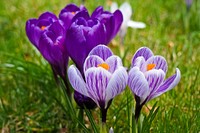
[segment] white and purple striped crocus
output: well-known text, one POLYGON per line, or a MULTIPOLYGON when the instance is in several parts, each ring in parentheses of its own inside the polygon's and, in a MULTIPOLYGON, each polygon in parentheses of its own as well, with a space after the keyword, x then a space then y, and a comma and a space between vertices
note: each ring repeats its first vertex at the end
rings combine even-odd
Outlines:
POLYGON ((84 73, 85 81, 80 72, 74 65, 70 66, 68 70, 68 74, 69 80, 72 86, 75 90, 83 95, 84 95, 91 98, 100 108, 102 113, 102 122, 106 122, 106 114, 107 110, 110 105, 113 98, 124 90, 127 84, 128 76, 128 75, 125 68, 123 67, 121 59, 117 56, 112 54, 112 52, 107 46, 103 45, 99 45, 94 48, 91 51, 86 59, 84 63, 84 73))
POLYGON ((168 68, 167 63, 164 57, 158 55, 154 55, 150 49, 146 47, 141 47, 143 48, 138 49, 132 59, 132 65, 130 70, 128 74, 128 85, 132 91, 135 97, 136 103, 136 108, 135 117, 137 122, 142 106, 149 101, 154 98, 159 96, 175 87, 179 82, 181 77, 180 71, 177 67, 176 69, 176 73, 167 79, 165 79, 166 74, 168 68))

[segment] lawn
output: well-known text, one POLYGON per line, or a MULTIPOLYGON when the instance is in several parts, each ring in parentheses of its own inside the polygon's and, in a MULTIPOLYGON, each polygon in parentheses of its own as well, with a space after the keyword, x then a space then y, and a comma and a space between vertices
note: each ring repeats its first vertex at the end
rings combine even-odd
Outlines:
MULTIPOLYGON (((0 19, 0 132, 80 132, 93 131, 96 124, 98 131, 100 118, 99 114, 100 112, 98 108, 91 111, 86 110, 80 123, 76 122, 81 111, 73 100, 73 108, 69 107, 64 94, 60 86, 56 84, 50 65, 30 42, 27 37, 25 31, 25 25, 27 20, 31 18, 36 18, 45 11, 50 11, 58 15, 61 9, 70 3, 81 4, 82 0, 62 1, 53 0, 49 1, 33 0, 35 1, 9 0, 0 0, 0 19), (91 119, 87 116, 93 116, 91 119), (94 122, 92 125, 90 121, 94 122)), ((117 36, 113 39, 108 46, 112 49, 114 53, 122 58, 125 66, 130 66, 132 57, 138 48, 145 46, 149 47, 156 55, 161 55, 166 58, 168 65, 168 69, 167 78, 175 73, 175 68, 179 68, 181 72, 181 78, 180 82, 174 89, 147 103, 142 110, 142 117, 148 116, 151 112, 151 108, 157 103, 154 109, 159 107, 158 111, 152 123, 146 132, 175 132, 179 133, 186 132, 196 133, 200 131, 200 71, 200 0, 194 0, 190 9, 187 9, 184 0, 168 1, 156 0, 158 1, 148 0, 128 0, 134 11, 132 16, 132 20, 144 22, 146 25, 146 29, 133 29, 129 28, 125 37, 124 45, 120 45, 119 36, 117 36)), ((135 104, 134 97, 127 86, 124 92, 116 97, 112 102, 112 104, 108 110, 107 119, 107 131, 112 127, 115 133, 130 132, 131 126, 132 111, 135 104)), ((101 0, 85 0, 84 6, 91 12, 98 6, 102 6, 108 11, 111 1, 101 0)), ((123 3, 118 0, 118 4, 123 3)))

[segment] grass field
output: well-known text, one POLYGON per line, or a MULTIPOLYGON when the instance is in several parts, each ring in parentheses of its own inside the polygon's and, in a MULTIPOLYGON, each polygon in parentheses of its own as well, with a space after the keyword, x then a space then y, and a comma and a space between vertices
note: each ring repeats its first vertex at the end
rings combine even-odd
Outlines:
MULTIPOLYGON (((0 19, 0 132, 84 132, 85 130, 76 123, 71 120, 69 112, 63 108, 65 101, 63 94, 55 83, 51 69, 48 63, 44 60, 40 54, 30 43, 25 33, 25 24, 28 19, 32 18, 36 18, 45 11, 50 11, 58 15, 61 9, 67 4, 72 3, 81 4, 81 0, 47 1, 36 0, 32 1, 14 0, 0 0, 0 19)), ((132 56, 139 47, 146 46, 150 48, 155 54, 165 56, 169 67, 167 77, 174 73, 177 66, 180 70, 182 75, 180 83, 172 90, 153 100, 146 104, 142 111, 143 117, 149 114, 149 109, 157 102, 158 112, 150 128, 150 132, 175 132, 180 133, 187 132, 195 133, 200 132, 200 69, 200 0, 194 0, 190 10, 187 10, 184 0, 165 1, 159 0, 155 1, 151 0, 128 0, 134 11, 132 19, 136 21, 141 21, 147 24, 146 29, 129 29, 125 39, 124 50, 128 49, 124 62, 125 66, 130 66, 132 56)), ((127 87, 125 91, 114 99, 108 111, 107 124, 107 130, 112 126, 116 133, 129 132, 131 106, 135 104, 133 96, 130 90, 127 87)), ((109 10, 110 1, 102 0, 85 0, 85 5, 91 13, 98 5, 102 5, 105 9, 109 10)), ((109 46, 118 56, 123 56, 123 53, 120 53, 119 38, 117 35, 109 46)), ((99 120, 99 108, 91 112, 98 126, 99 120)), ((84 120, 85 125, 91 132, 92 128, 87 117, 85 115, 84 120)), ((75 110, 79 110, 74 102, 75 110)), ((119 0, 117 4, 122 4, 119 0)))

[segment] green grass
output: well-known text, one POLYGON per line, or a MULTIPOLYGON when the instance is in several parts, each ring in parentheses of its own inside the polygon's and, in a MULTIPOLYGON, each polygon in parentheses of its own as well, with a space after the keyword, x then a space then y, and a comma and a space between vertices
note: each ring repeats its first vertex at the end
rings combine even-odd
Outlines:
MULTIPOLYGON (((11 132, 81 132, 86 131, 84 125, 80 126, 76 120, 72 120, 67 108, 67 103, 65 103, 64 94, 55 83, 51 69, 48 64, 31 44, 28 40, 25 34, 25 22, 30 18, 37 18, 43 11, 51 11, 58 15, 61 9, 68 3, 73 2, 79 5, 82 1, 78 0, 68 1, 43 1, 37 0, 33 1, 11 0, 10 1, 0 0, 0 19, 0 131, 11 132)), ((125 40, 124 49, 128 49, 127 55, 124 59, 124 65, 129 66, 133 55, 138 48, 142 46, 148 46, 156 54, 164 56, 168 63, 169 68, 167 76, 173 75, 176 67, 180 68, 182 76, 181 80, 177 87, 161 96, 149 102, 142 111, 145 117, 149 112, 147 107, 151 108, 156 102, 159 109, 150 128, 150 132, 178 132, 200 132, 200 79, 200 1, 198 0, 193 0, 193 4, 189 12, 186 11, 186 7, 183 0, 171 1, 167 1, 157 0, 156 2, 152 0, 147 1, 142 0, 129 1, 135 11, 132 17, 135 21, 141 21, 146 23, 147 27, 141 30, 135 29, 129 29, 125 40)), ((108 111, 107 128, 113 127, 115 132, 129 132, 130 126, 130 120, 132 107, 135 103, 131 91, 127 88, 123 93, 114 99, 108 111)), ((99 4, 108 9, 109 1, 86 0, 85 5, 91 13, 99 4)), ((100 119, 99 112, 99 108, 91 112, 94 117, 94 123, 98 124, 100 119)), ((87 117, 84 115, 84 122, 86 127, 89 127, 89 131, 93 130, 87 117)), ((110 45, 116 55, 122 55, 119 51, 119 47, 110 45)), ((119 37, 116 37, 113 43, 119 43, 119 37)), ((77 116, 78 107, 74 104, 77 116)))

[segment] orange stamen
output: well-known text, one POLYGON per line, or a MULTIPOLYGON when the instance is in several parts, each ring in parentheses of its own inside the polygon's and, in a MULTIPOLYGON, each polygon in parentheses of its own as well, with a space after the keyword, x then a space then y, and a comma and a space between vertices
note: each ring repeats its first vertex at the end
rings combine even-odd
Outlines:
POLYGON ((74 15, 75 15, 76 12, 70 12, 74 15))
POLYGON ((147 67, 147 71, 152 70, 154 67, 155 69, 156 64, 148 64, 147 67))
POLYGON ((45 26, 41 26, 41 28, 39 29, 43 30, 47 27, 45 26))
POLYGON ((101 67, 107 70, 109 70, 109 65, 106 63, 102 63, 97 66, 100 67, 101 67))

